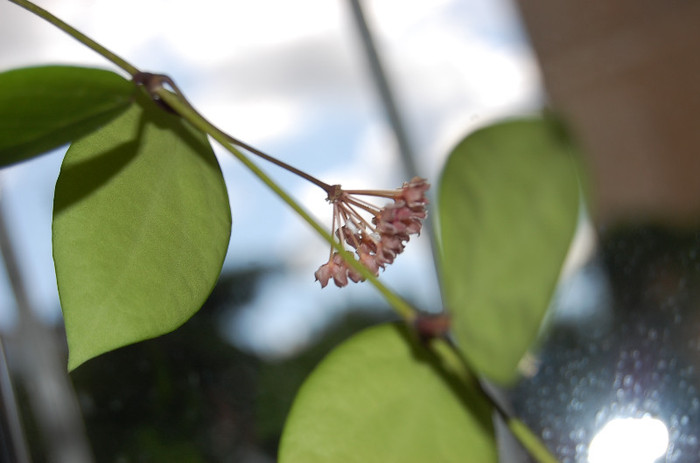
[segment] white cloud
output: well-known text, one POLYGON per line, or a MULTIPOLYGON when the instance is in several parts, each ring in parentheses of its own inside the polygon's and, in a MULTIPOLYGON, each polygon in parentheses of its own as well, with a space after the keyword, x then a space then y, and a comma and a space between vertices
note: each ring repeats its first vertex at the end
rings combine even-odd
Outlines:
POLYGON ((271 139, 280 139, 290 136, 298 131, 305 123, 303 108, 299 103, 281 98, 262 98, 258 100, 246 100, 235 103, 224 101, 218 98, 206 98, 199 107, 202 113, 207 115, 210 120, 215 122, 219 127, 240 139, 252 143, 262 140, 271 139))

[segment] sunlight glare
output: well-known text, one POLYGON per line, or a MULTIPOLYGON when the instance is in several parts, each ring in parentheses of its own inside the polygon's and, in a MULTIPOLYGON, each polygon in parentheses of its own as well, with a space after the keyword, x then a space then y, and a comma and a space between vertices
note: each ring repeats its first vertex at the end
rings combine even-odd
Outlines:
POLYGON ((623 462, 646 463, 653 463, 666 452, 669 442, 669 432, 664 422, 656 418, 645 416, 641 418, 617 418, 610 421, 603 426, 594 437, 589 446, 588 463, 616 463, 623 462))

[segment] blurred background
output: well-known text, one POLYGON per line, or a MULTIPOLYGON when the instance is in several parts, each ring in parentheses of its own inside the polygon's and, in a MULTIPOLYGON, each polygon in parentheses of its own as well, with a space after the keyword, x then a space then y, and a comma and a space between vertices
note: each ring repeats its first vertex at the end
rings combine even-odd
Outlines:
MULTIPOLYGON (((331 184, 339 183, 348 188, 395 188, 413 175, 406 163, 406 145, 417 173, 435 185, 447 153, 467 132, 494 119, 534 111, 542 104, 537 68, 512 4, 504 0, 363 1, 365 27, 369 28, 402 123, 405 140, 399 143, 377 84, 357 14, 357 3, 342 0, 262 1, 151 1, 56 0, 37 3, 142 69, 169 74, 201 112, 230 134, 331 184)), ((227 183, 233 215, 232 238, 220 282, 202 311, 173 334, 115 351, 85 364, 70 375, 87 431, 90 451, 97 461, 273 461, 284 416, 301 381, 327 350, 364 325, 392 317, 385 303, 368 284, 321 290, 312 273, 327 259, 328 246, 233 158, 215 146, 227 183)), ((0 172, 3 212, 31 309, 43 326, 58 332, 57 345, 65 349, 51 253, 51 218, 53 190, 64 149, 0 172)), ((0 70, 46 64, 76 64, 110 69, 110 64, 66 35, 8 2, 0 6, 0 70)), ((422 234, 382 276, 385 282, 423 310, 438 311, 441 305, 428 234, 422 234)), ((23 330, 12 288, 3 268, 0 272, 0 328, 12 377, 20 363, 34 361, 19 355, 23 330)), ((60 439, 51 439, 40 421, 48 419, 29 406, 33 392, 17 388, 24 433, 33 461, 56 461, 60 439)), ((321 221, 330 226, 331 210, 321 189, 261 161, 262 167, 321 221)), ((64 349, 56 359, 65 363, 64 349)))

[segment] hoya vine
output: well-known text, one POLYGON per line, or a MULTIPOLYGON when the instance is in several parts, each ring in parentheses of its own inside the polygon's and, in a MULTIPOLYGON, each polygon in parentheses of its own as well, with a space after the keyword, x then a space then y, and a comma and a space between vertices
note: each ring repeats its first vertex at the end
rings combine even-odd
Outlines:
POLYGON ((322 288, 332 281, 338 286, 366 280, 382 294, 404 323, 374 328, 352 339, 329 355, 303 386, 288 421, 280 449, 280 461, 340 461, 354 451, 366 460, 402 461, 420 454, 442 461, 495 461, 497 455, 492 416, 498 413, 539 461, 554 461, 545 448, 482 387, 481 377, 507 385, 517 377, 517 365, 539 329, 576 225, 579 203, 577 173, 569 143, 549 120, 536 118, 505 122, 473 133, 453 150, 439 184, 442 284, 450 314, 428 315, 416 309, 377 279, 381 269, 394 262, 412 236, 419 234, 427 217, 426 180, 416 177, 395 190, 354 190, 330 185, 225 133, 200 114, 167 75, 143 72, 41 8, 26 0, 9 0, 58 27, 123 70, 131 81, 107 71, 69 67, 49 67, 15 70, 0 74, 0 121, 12 121, 18 129, 0 131, 0 166, 23 161, 71 141, 56 185, 53 230, 54 261, 70 350, 69 369, 117 347, 173 331, 199 309, 217 281, 230 236, 231 218, 226 187, 207 135, 223 146, 331 245, 329 259, 314 273, 322 288), (332 210, 330 233, 249 158, 245 150, 313 183, 325 192, 332 210), (355 427, 354 440, 340 436, 348 424, 355 427), (32 108, 41 108, 43 124, 38 124, 32 108), (365 198, 373 197, 390 204, 373 204, 365 198))

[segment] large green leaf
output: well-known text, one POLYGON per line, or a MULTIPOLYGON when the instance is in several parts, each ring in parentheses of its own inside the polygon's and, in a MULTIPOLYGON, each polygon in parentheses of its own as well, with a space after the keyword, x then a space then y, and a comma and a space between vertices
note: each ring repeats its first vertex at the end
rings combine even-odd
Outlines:
POLYGON ((63 145, 98 128, 127 108, 133 97, 134 85, 113 72, 97 69, 63 66, 48 66, 18 69, 0 73, 0 167, 27 159, 63 145))
POLYGON ((466 377, 458 361, 444 345, 438 344, 443 363, 432 353, 413 341, 404 327, 396 325, 381 325, 361 332, 342 344, 328 355, 305 382, 296 398, 283 432, 279 455, 281 463, 372 462, 472 462, 485 463, 497 461, 492 427, 490 406, 475 391, 471 378, 466 377))
POLYGON ((454 317, 453 330, 461 349, 479 372, 496 381, 506 383, 515 379, 517 364, 535 338, 555 287, 576 226, 579 208, 579 185, 576 166, 571 147, 564 133, 552 123, 538 118, 504 122, 476 131, 460 143, 451 154, 443 172, 439 194, 439 208, 441 239, 442 276, 446 302, 454 317))
POLYGON ((159 108, 149 100, 139 97, 139 101, 105 127, 73 143, 65 157, 56 187, 54 206, 53 236, 54 258, 59 291, 69 344, 69 368, 74 368, 90 358, 112 349, 171 331, 183 323, 201 307, 217 280, 228 244, 231 222, 229 202, 221 172, 210 145, 204 135, 159 108))

